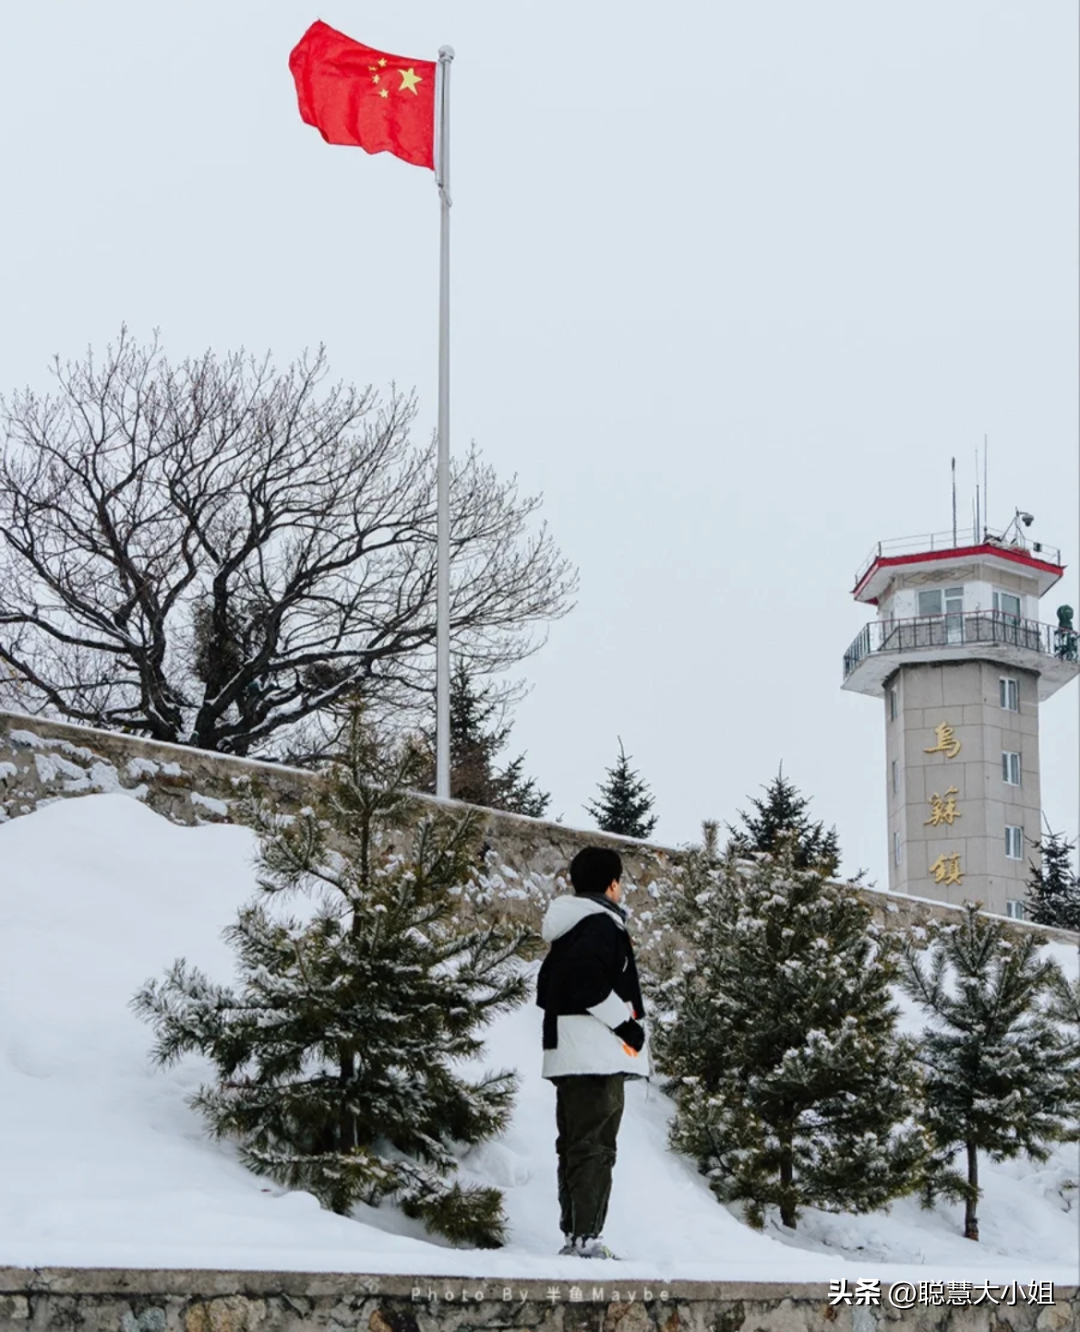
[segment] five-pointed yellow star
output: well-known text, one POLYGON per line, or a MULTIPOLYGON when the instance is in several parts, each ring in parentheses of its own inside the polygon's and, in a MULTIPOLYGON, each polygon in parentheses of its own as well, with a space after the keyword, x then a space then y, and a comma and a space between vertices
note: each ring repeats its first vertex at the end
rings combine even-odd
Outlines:
POLYGON ((384 99, 388 97, 388 90, 382 88, 379 92, 379 96, 384 99))
POLYGON ((385 58, 380 58, 378 62, 379 67, 381 68, 386 66, 387 62, 385 58))
POLYGON ((380 75, 376 74, 372 76, 372 80, 373 84, 380 84, 380 75))
POLYGON ((413 68, 405 70, 399 70, 402 81, 399 91, 409 90, 418 96, 416 85, 423 79, 416 75, 413 68))

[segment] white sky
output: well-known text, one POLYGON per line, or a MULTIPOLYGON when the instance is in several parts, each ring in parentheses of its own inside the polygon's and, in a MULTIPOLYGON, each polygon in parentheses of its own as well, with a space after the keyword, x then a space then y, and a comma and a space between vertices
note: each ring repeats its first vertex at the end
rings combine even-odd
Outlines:
MULTIPOLYGON (((158 326, 170 355, 243 345, 287 360, 323 340, 338 376, 420 389, 425 434, 434 423, 438 208, 431 174, 388 157, 328 146, 299 119, 286 63, 289 49, 317 16, 371 45, 424 59, 453 43, 453 437, 545 497, 544 513, 561 548, 581 569, 579 605, 524 670, 535 688, 517 712, 514 740, 568 824, 588 824, 581 807, 615 756, 617 733, 657 796, 659 840, 689 841, 705 816, 731 819, 780 763, 840 832, 847 863, 886 883, 883 708, 839 689, 842 653, 869 615, 849 598, 855 570, 876 540, 950 526, 949 456, 958 456, 961 523, 969 519, 976 446, 989 435, 991 525, 1004 526, 1017 504, 1037 515, 1031 535, 1062 547, 1069 571, 1042 604, 1044 621, 1065 601, 1078 608, 1078 17, 1072 0, 907 0, 903 5, 839 0, 643 4, 413 0, 408 6, 305 0, 187 0, 177 6, 99 0, 4 7, 0 19, 3 216, 0 387, 47 383, 47 358, 103 344, 124 319, 142 337, 158 326)), ((1078 692, 1075 683, 1042 708, 1043 803, 1052 825, 1077 832, 1078 692)))

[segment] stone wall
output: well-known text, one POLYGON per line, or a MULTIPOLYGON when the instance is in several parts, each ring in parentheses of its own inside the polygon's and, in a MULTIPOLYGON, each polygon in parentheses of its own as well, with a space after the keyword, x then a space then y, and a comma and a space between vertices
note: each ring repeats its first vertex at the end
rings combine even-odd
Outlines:
MULTIPOLYGON (((231 821, 240 790, 253 778, 265 784, 283 811, 297 810, 310 800, 314 775, 308 770, 237 758, 122 734, 0 711, 0 823, 57 799, 99 792, 124 791, 172 821, 188 825, 231 821)), ((649 886, 676 873, 682 857, 678 850, 606 834, 569 828, 559 823, 486 810, 482 814, 487 842, 522 885, 518 894, 524 905, 539 905, 544 895, 534 886, 541 880, 563 875, 574 853, 587 844, 609 845, 621 852, 626 870, 626 902, 636 910, 649 910, 649 886)), ((926 924, 930 919, 959 919, 959 907, 875 889, 861 889, 879 924, 895 928, 926 924)), ((1076 934, 1032 925, 1022 926, 1063 942, 1077 943, 1076 934)), ((421 796, 420 801, 434 808, 466 809, 464 805, 421 796)))
POLYGON ((619 1280, 583 1275, 579 1288, 563 1282, 479 1278, 168 1270, 0 1269, 0 1332, 32 1332, 44 1328, 78 1328, 80 1332, 299 1332, 317 1328, 343 1332, 603 1332, 878 1332, 1075 1332, 1080 1326, 1080 1294, 1076 1286, 1052 1291, 989 1285, 989 1298, 977 1284, 966 1300, 901 1308, 919 1294, 909 1283, 882 1284, 879 1304, 833 1303, 828 1285, 801 1283, 714 1283, 619 1280))

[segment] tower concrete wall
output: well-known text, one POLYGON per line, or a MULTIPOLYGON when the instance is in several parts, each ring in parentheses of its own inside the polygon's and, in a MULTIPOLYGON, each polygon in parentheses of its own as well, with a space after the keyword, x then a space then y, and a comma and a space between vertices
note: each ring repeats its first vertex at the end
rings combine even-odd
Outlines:
POLYGON ((889 835, 889 886, 891 891, 958 903, 979 899, 990 912, 1006 914, 1009 901, 1023 902, 1031 862, 1038 859, 1032 845, 1040 836, 1040 788, 1037 673, 984 660, 963 661, 901 665, 886 683, 884 695, 886 736, 886 793, 889 835), (1004 780, 1003 753, 1019 754, 1019 785, 1004 780), (1002 706, 1002 678, 1017 681, 1018 711, 1002 706), (1022 829, 1021 858, 1007 856, 1006 826, 1022 829))

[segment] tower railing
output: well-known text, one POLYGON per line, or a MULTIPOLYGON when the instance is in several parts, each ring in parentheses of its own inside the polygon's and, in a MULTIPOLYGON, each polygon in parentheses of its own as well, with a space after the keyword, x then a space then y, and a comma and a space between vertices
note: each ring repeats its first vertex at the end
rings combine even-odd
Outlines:
POLYGON ((1006 551, 1019 551, 1055 565, 1061 566, 1060 549, 1039 541, 1032 541, 1020 532, 1011 535, 1008 541, 988 531, 967 528, 942 532, 897 538, 877 543, 856 572, 854 583, 856 587, 875 563, 882 558, 894 558, 908 554, 921 554, 931 551, 946 551, 981 545, 995 545, 1006 551))
POLYGON ((898 652, 967 646, 981 644, 1003 644, 1067 661, 1076 662, 1080 656, 1080 635, 1074 630, 1030 620, 1001 611, 972 611, 929 616, 876 620, 864 626, 844 655, 844 680, 870 654, 878 652, 898 652))

